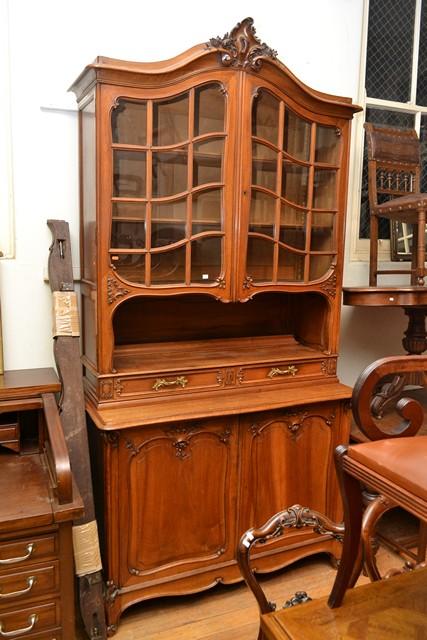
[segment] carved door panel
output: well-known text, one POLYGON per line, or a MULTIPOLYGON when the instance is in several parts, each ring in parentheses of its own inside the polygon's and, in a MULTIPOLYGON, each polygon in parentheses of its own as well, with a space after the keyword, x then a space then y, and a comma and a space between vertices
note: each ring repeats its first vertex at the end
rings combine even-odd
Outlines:
POLYGON ((241 518, 239 528, 242 532, 251 526, 260 526, 275 513, 294 504, 299 504, 319 511, 334 519, 341 519, 341 509, 334 469, 333 456, 334 450, 337 445, 348 441, 348 422, 345 412, 339 403, 323 403, 316 405, 300 406, 284 410, 261 414, 252 414, 242 418, 241 423, 243 445, 242 462, 243 484, 247 489, 242 496, 241 505, 241 518))
POLYGON ((194 570, 231 559, 234 555, 237 470, 237 429, 232 420, 224 419, 200 421, 129 430, 119 440, 119 479, 121 500, 119 511, 121 586, 149 581, 194 570))

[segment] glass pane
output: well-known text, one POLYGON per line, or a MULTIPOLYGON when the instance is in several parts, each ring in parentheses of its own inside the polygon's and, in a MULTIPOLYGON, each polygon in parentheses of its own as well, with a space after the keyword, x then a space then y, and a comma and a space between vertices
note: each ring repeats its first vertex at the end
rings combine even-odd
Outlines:
POLYGON ((112 135, 113 143, 142 145, 146 145, 146 120, 147 108, 145 102, 132 102, 124 100, 119 100, 117 107, 113 108, 112 113, 112 135))
POLYGON ((299 249, 305 249, 306 239, 306 212, 294 208, 282 202, 281 211, 280 236, 279 234, 280 241, 299 249))
POLYGON ((158 223, 153 222, 151 230, 151 247, 156 248, 166 246, 177 242, 184 239, 186 234, 185 235, 186 228, 185 224, 179 224, 178 222, 174 224, 158 223))
MULTIPOLYGON (((387 111, 378 109, 368 108, 366 111, 366 121, 394 127, 414 128, 415 123, 413 114, 394 111, 387 111)), ((364 157, 362 175, 361 208, 359 238, 369 238, 369 216, 368 191, 368 168, 366 139, 365 138, 364 149, 364 157)), ((390 225, 388 220, 379 218, 379 239, 390 238, 390 225)))
POLYGON ((216 132, 223 132, 225 129, 224 123, 225 109, 225 96, 222 90, 222 86, 215 83, 198 88, 195 92, 195 119, 194 136, 216 132))
POLYGON ((254 143, 253 148, 252 177, 252 184, 265 187, 273 191, 276 191, 277 175, 277 153, 268 147, 254 143))
POLYGON ((249 227, 249 231, 261 233, 273 237, 274 235, 274 225, 275 217, 276 199, 266 194, 253 190, 252 192, 249 227))
POLYGON ((248 240, 247 261, 247 272, 254 282, 268 282, 272 280, 273 274, 274 243, 271 241, 249 236, 248 240))
POLYGON ((166 152, 153 152, 152 159, 152 168, 153 178, 152 188, 154 197, 163 197, 184 192, 187 190, 187 148, 183 148, 178 150, 166 152))
POLYGON ((252 119, 252 135, 263 138, 278 146, 279 109, 280 103, 271 93, 261 90, 255 98, 253 102, 252 119))
POLYGON ((145 254, 123 254, 119 256, 112 256, 112 262, 115 266, 118 275, 129 281, 141 284, 145 284, 145 254))
POLYGON ((146 207, 145 203, 136 202, 113 202, 112 207, 112 215, 113 219, 118 218, 125 220, 131 221, 138 220, 145 220, 146 207))
POLYGON ((288 109, 286 109, 285 119, 284 142, 283 148, 290 155, 297 159, 308 161, 310 156, 310 147, 311 123, 304 120, 288 109))
POLYGON ((331 267, 334 257, 333 255, 310 255, 310 264, 309 277, 310 281, 318 279, 325 275, 331 267))
POLYGON ((188 108, 189 104, 188 93, 180 96, 160 102, 154 102, 153 107, 153 144, 157 146, 163 146, 175 144, 188 140, 188 108))
POLYGON ((146 152, 123 151, 115 150, 114 155, 113 182, 113 196, 120 197, 145 197, 146 189, 146 152))
POLYGON ((222 189, 212 189, 193 194, 192 212, 193 226, 193 234, 205 231, 221 230, 222 226, 222 189))
POLYGON ((370 0, 369 7, 369 18, 366 71, 366 89, 367 96, 401 102, 409 102, 412 65, 413 35, 415 11, 415 0, 370 0))
POLYGON ((278 281, 300 282, 304 280, 304 266, 305 256, 302 254, 298 254, 280 247, 279 252, 278 277, 278 281))
POLYGON ((151 280, 153 284, 172 284, 179 283, 183 284, 185 281, 185 255, 186 251, 184 246, 172 250, 159 253, 151 253, 151 280))
POLYGON ((131 248, 135 249, 140 248, 145 248, 145 226, 144 222, 120 222, 112 221, 111 244, 111 248, 131 248))
POLYGON ((339 160, 340 144, 341 139, 337 133, 337 129, 334 127, 328 127, 320 125, 317 125, 316 130, 316 138, 315 161, 333 164, 338 164, 339 160))
POLYGON ((308 182, 309 174, 309 169, 300 165, 295 164, 285 160, 283 163, 282 188, 282 196, 288 200, 302 206, 307 206, 307 201, 308 182))
POLYGON ((191 281, 205 284, 214 282, 220 276, 221 268, 222 242, 222 238, 212 237, 197 239, 191 243, 191 281))
POLYGON ((329 213, 312 213, 311 236, 311 251, 330 251, 335 249, 334 244, 334 230, 335 214, 329 213))
POLYGON ((221 137, 220 139, 211 140, 206 142, 194 143, 194 150, 193 173, 193 186, 198 186, 204 184, 213 183, 222 181, 222 162, 224 141, 221 137))
POLYGON ((315 170, 314 179, 313 207, 315 208, 332 209, 336 207, 336 171, 332 170, 322 170, 315 170))
POLYGON ((427 106, 427 2, 424 1, 421 6, 421 19, 420 34, 419 51, 418 66, 417 89, 416 101, 418 105, 427 106))
POLYGON ((159 247, 174 243, 185 238, 185 227, 187 212, 187 203, 185 199, 174 202, 160 203, 152 203, 152 224, 151 247, 159 247))

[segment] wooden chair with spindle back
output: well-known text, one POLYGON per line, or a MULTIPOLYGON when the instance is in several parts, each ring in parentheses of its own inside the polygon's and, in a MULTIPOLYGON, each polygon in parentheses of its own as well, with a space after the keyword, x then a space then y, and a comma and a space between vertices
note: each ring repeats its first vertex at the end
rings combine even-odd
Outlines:
POLYGON ((377 286, 377 275, 408 274, 407 270, 398 269, 378 270, 378 232, 379 218, 399 221, 412 225, 413 231, 411 279, 411 285, 423 285, 426 273, 425 264, 425 232, 427 201, 427 193, 420 193, 420 178, 421 168, 420 143, 415 130, 383 127, 372 123, 365 123, 368 152, 368 178, 370 221, 370 263, 369 286, 377 286))

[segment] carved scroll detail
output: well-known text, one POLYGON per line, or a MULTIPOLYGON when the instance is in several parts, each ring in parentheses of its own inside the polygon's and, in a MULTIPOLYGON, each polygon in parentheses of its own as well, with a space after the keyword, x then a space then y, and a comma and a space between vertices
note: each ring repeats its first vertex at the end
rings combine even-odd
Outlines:
POLYGON ((275 60, 277 57, 277 52, 259 40, 256 36, 252 18, 248 17, 236 25, 230 33, 227 33, 222 37, 211 38, 207 44, 207 48, 216 48, 222 50, 221 59, 223 65, 228 66, 259 71, 262 65, 263 58, 269 58, 275 60))
POLYGON ((123 297, 129 293, 130 291, 120 285, 114 277, 108 276, 107 281, 107 298, 108 304, 111 304, 117 300, 118 298, 123 297))
POLYGON ((333 298, 335 298, 335 297, 337 293, 337 278, 336 274, 333 274, 328 280, 321 285, 322 290, 329 296, 333 298))

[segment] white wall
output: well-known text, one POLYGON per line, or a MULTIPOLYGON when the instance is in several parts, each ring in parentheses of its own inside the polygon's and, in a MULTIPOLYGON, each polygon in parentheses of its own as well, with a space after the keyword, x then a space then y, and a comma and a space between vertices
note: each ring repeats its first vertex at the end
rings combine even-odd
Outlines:
MULTIPOLYGON (((254 18, 258 36, 277 51, 281 60, 307 84, 324 91, 357 98, 358 77, 363 0, 284 0, 280 3, 267 2, 218 0, 214 3, 190 3, 167 0, 149 3, 138 0, 76 0, 67 3, 56 0, 9 0, 13 164, 15 195, 16 259, 0 261, 0 275, 3 321, 5 368, 12 369, 52 365, 50 290, 44 279, 50 238, 46 223, 48 217, 67 219, 70 223, 74 264, 78 266, 78 211, 77 122, 73 94, 67 94, 67 88, 84 67, 98 55, 141 61, 165 59, 211 37, 223 34, 248 15, 254 18)), ((349 309, 345 315, 343 326, 342 353, 342 377, 351 382, 363 363, 393 350, 382 329, 380 342, 372 328, 385 320, 381 311, 349 309)), ((347 263, 346 277, 354 283, 367 284, 366 265, 347 263)), ((398 309, 395 314, 386 317, 394 323, 392 334, 400 336, 402 329, 398 309)))

